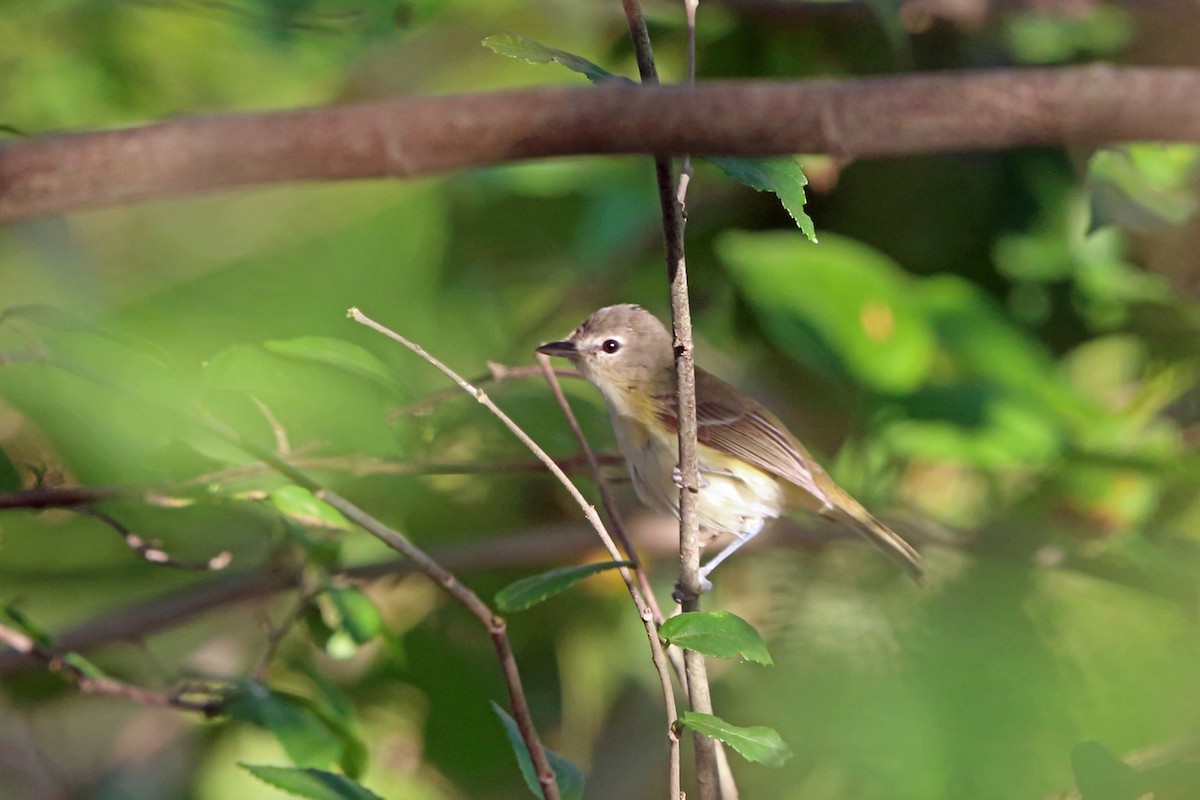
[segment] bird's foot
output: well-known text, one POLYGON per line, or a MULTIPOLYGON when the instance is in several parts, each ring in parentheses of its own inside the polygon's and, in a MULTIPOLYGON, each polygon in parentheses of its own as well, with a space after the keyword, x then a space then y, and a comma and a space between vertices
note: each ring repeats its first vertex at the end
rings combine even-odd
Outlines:
POLYGON ((702 470, 699 475, 699 484, 698 488, 687 485, 683 478, 680 466, 677 463, 672 470, 672 479, 676 486, 681 489, 687 489, 695 494, 702 489, 708 488, 709 484, 708 480, 704 478, 702 470))
MULTIPOLYGON (((704 594, 710 592, 714 588, 712 582, 707 579, 704 575, 704 571, 702 568, 700 580, 700 594, 704 594)), ((677 580, 672 593, 672 598, 677 604, 682 604, 686 595, 677 580)))

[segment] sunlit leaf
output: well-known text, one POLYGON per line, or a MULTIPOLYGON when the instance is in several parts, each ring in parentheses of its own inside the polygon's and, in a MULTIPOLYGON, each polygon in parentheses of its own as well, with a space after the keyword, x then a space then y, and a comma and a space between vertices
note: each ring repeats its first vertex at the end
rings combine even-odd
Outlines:
POLYGON ((817 238, 813 222, 804 209, 806 198, 805 188, 808 182, 799 159, 793 156, 760 158, 711 157, 707 159, 729 176, 757 190, 773 192, 803 233, 815 244, 817 238))
POLYGON ((334 587, 327 592, 340 616, 342 626, 356 644, 364 644, 379 634, 383 628, 382 618, 374 605, 361 591, 354 587, 334 587))
POLYGON ((659 629, 660 635, 669 642, 682 648, 699 652, 712 657, 725 659, 741 657, 765 665, 773 665, 765 643, 755 628, 743 619, 727 611, 686 612, 667 619, 659 629))
MULTIPOLYGON (((543 797, 537 773, 517 723, 507 712, 493 701, 492 708, 501 720, 525 782, 531 793, 538 798, 543 797)), ((582 800, 585 783, 585 779, 581 771, 572 763, 546 747, 545 752, 550 765, 554 771, 560 794, 563 800, 582 800)))
POLYGON ((242 763, 238 764, 263 781, 277 788, 294 795, 313 800, 383 800, 380 797, 356 782, 345 776, 316 769, 307 769, 253 765, 242 763))
POLYGON ((284 340, 270 340, 263 343, 267 351, 281 355, 322 363, 369 380, 390 391, 398 392, 399 385, 393 372, 383 362, 367 349, 351 342, 329 337, 308 336, 284 340))
POLYGON ((818 246, 793 233, 729 233, 718 239, 716 251, 776 344, 799 361, 814 367, 845 372, 879 391, 899 393, 915 390, 929 373, 935 354, 934 334, 914 300, 911 279, 885 255, 864 244, 841 236, 827 235, 818 246))
POLYGON ((483 45, 500 55, 521 60, 533 64, 545 64, 556 63, 584 76, 594 83, 608 80, 618 77, 580 56, 546 46, 515 33, 506 33, 489 36, 482 40, 483 45))
POLYGON ((790 750, 774 730, 763 726, 743 727, 734 726, 715 716, 691 711, 684 711, 679 720, 683 726, 716 739, 728 745, 748 760, 774 767, 782 765, 792 754, 790 750))
POLYGON ((511 612, 524 610, 568 589, 580 580, 599 572, 620 567, 633 567, 632 562, 618 561, 559 568, 518 580, 498 592, 496 596, 496 604, 502 612, 511 612))
POLYGON ((319 528, 339 530, 348 530, 351 526, 342 514, 327 503, 314 496, 309 490, 294 484, 289 484, 270 490, 271 501, 277 509, 291 519, 302 525, 319 528))

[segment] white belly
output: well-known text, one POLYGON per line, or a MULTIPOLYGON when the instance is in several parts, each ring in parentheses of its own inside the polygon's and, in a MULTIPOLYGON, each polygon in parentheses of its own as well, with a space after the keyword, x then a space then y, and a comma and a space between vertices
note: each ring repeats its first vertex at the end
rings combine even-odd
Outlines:
MULTIPOLYGON (((740 477, 733 477, 707 461, 705 457, 711 450, 701 444, 699 452, 702 485, 698 494, 701 531, 711 536, 725 534, 743 536, 756 534, 768 520, 779 516, 783 507, 783 491, 777 479, 757 470, 747 469, 740 477)), ((655 509, 678 517, 679 492, 672 476, 678 462, 677 439, 673 436, 657 436, 629 417, 615 417, 614 427, 618 444, 628 464, 635 489, 642 502, 655 509)))

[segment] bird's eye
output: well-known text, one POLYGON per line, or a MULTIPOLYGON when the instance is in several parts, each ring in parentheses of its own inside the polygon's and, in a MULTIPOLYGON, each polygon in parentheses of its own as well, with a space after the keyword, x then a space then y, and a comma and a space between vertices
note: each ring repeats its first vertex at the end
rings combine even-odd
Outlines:
POLYGON ((601 349, 608 354, 614 354, 620 349, 621 345, 620 341, 613 339, 609 339, 602 342, 601 349))

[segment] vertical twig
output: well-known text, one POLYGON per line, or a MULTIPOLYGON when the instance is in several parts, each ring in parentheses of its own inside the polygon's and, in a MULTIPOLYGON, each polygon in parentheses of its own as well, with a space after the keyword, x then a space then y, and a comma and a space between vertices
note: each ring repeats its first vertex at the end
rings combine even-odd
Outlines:
MULTIPOLYGON (((569 492, 601 539, 613 560, 620 560, 622 555, 597 513, 554 460, 481 390, 468 382, 417 344, 369 318, 356 308, 351 308, 348 314, 353 320, 374 330, 401 344, 428 362, 452 380, 464 391, 471 395, 501 421, 526 448, 538 458, 569 492)), ((669 721, 667 732, 670 756, 671 800, 677 800, 680 796, 679 743, 674 724, 678 716, 665 656, 652 613, 628 569, 622 566, 618 571, 630 592, 647 632, 653 661, 663 688, 664 703, 669 721)))
MULTIPOLYGON (((683 611, 698 611, 700 607, 700 551, 697 491, 699 480, 696 440, 697 431, 693 342, 687 281, 684 241, 686 178, 676 187, 673 167, 668 155, 655 155, 656 179, 662 213, 667 272, 670 285, 677 380, 677 407, 680 472, 683 486, 680 491, 680 604, 683 611)), ((638 0, 622 0, 641 77, 645 84, 658 84, 658 78, 647 28, 638 0)), ((697 781, 701 800, 721 800, 715 741, 701 734, 695 735, 697 781)), ((684 651, 689 702, 694 711, 712 714, 712 706, 704 656, 692 651, 684 651)), ((694 7, 689 12, 689 74, 694 77, 694 7)))

